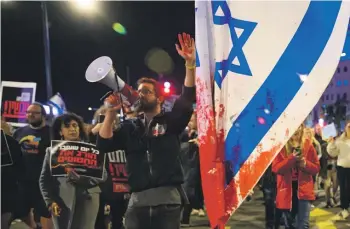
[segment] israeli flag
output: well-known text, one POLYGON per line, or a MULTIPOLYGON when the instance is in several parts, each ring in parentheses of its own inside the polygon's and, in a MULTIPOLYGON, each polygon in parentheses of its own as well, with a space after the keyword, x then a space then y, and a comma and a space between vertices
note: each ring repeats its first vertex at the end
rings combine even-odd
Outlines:
POLYGON ((59 92, 49 99, 51 100, 48 101, 48 105, 50 105, 54 108, 53 110, 55 114, 53 115, 60 115, 66 112, 66 106, 64 101, 59 92))
POLYGON ((209 218, 212 226, 224 224, 239 206, 256 184, 268 166, 294 132, 305 119, 317 102, 332 78, 342 53, 350 14, 349 3, 342 1, 315 1, 196 1, 196 36, 197 58, 196 80, 197 92, 197 107, 202 181, 209 218))

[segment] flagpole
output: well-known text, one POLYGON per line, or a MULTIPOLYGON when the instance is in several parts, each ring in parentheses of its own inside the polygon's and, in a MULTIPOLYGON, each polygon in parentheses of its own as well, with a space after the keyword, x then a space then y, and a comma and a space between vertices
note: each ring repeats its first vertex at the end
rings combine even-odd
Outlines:
POLYGON ((48 101, 52 96, 53 95, 52 88, 51 67, 50 50, 50 45, 49 28, 48 17, 46 4, 45 0, 41 2, 42 13, 43 33, 44 49, 45 67, 46 81, 47 97, 48 101))

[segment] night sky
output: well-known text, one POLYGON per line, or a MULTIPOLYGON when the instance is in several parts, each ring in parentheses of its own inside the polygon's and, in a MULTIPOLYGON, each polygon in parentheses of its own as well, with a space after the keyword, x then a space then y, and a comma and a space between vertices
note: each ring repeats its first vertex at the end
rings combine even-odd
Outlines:
MULTIPOLYGON (((107 87, 101 84, 88 83, 85 79, 85 71, 89 64, 98 57, 107 55, 113 59, 115 68, 122 78, 126 79, 126 66, 129 66, 132 85, 139 78, 143 76, 157 77, 156 73, 151 71, 146 65, 144 60, 147 52, 151 49, 157 47, 164 49, 172 58, 175 64, 174 72, 164 76, 171 81, 180 85, 184 78, 184 61, 178 56, 174 45, 177 41, 177 33, 184 32, 194 35, 195 27, 194 2, 177 1, 179 2, 99 2, 98 14, 88 15, 77 11, 71 3, 65 2, 47 2, 48 13, 50 25, 51 67, 53 87, 53 93, 60 92, 68 109, 84 117, 86 123, 91 120, 93 112, 88 111, 88 107, 100 107, 99 98, 108 91, 107 87), (112 24, 118 22, 124 25, 128 33, 124 36, 117 33, 112 29, 112 24)), ((36 100, 45 103, 47 99, 45 81, 44 50, 42 27, 42 14, 40 2, 10 2, 1 5, 1 78, 5 81, 37 82, 36 100)))

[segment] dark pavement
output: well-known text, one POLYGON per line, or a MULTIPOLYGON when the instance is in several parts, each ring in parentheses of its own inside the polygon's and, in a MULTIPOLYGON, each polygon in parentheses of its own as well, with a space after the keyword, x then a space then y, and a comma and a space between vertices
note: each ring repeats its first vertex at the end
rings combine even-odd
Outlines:
MULTIPOLYGON (((264 208, 262 195, 261 191, 256 190, 252 200, 249 202, 244 202, 238 210, 234 214, 230 219, 229 222, 226 226, 227 229, 265 229, 265 212, 264 208)), ((350 229, 350 219, 344 222, 339 222, 333 223, 330 219, 336 215, 340 210, 339 208, 324 208, 324 199, 322 191, 319 199, 313 202, 314 207, 311 212, 310 219, 310 229, 350 229)), ((191 216, 191 229, 209 229, 209 224, 206 217, 191 216)), ((281 226, 281 229, 285 227, 281 226)))
MULTIPOLYGON (((248 202, 244 202, 241 206, 236 212, 230 219, 226 229, 265 229, 264 208, 262 194, 260 190, 256 190, 252 200, 248 202)), ((323 202, 324 200, 323 194, 321 191, 319 199, 313 202, 314 207, 311 212, 310 221, 311 226, 310 229, 350 229, 350 218, 344 222, 339 222, 333 223, 330 219, 336 215, 339 212, 340 208, 334 208, 328 209, 324 208, 325 203, 323 202)), ((188 228, 197 229, 206 229, 210 228, 209 223, 206 217, 191 216, 191 220, 192 226, 188 228)), ((16 223, 10 227, 13 229, 28 229, 28 227, 24 226, 23 223, 16 223)))

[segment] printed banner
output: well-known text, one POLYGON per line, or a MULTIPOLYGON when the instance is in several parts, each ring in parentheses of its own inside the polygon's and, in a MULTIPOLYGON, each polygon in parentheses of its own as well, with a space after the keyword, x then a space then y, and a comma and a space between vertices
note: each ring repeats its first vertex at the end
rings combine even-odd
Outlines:
MULTIPOLYGON (((14 165, 13 164, 13 162, 11 153, 7 140, 5 133, 2 129, 1 131, 1 167, 8 166, 14 165)), ((10 136, 6 136, 9 137, 10 139, 10 136)))
POLYGON ((128 182, 126 167, 126 160, 125 151, 123 150, 119 150, 107 153, 108 165, 109 170, 109 174, 111 177, 113 188, 113 192, 118 193, 128 193, 130 189, 128 182))
POLYGON ((105 158, 104 154, 100 154, 99 150, 97 150, 95 145, 87 143, 82 142, 66 141, 62 141, 53 140, 51 143, 51 149, 50 167, 52 176, 66 176, 67 170, 72 169, 78 174, 82 176, 100 179, 104 178, 103 177, 103 170, 105 163, 105 158))
POLYGON ((0 89, 1 109, 1 115, 5 120, 8 123, 13 126, 19 127, 27 125, 26 120, 26 111, 30 104, 35 101, 36 87, 36 83, 19 82, 3 81, 2 80, 0 89))
POLYGON ((197 64, 196 73, 197 107, 202 183, 208 215, 212 228, 218 227, 222 228, 229 218, 233 214, 257 183, 268 166, 294 132, 305 119, 318 101, 334 74, 342 52, 349 20, 349 4, 345 1, 198 1, 196 3, 196 30, 197 64))

